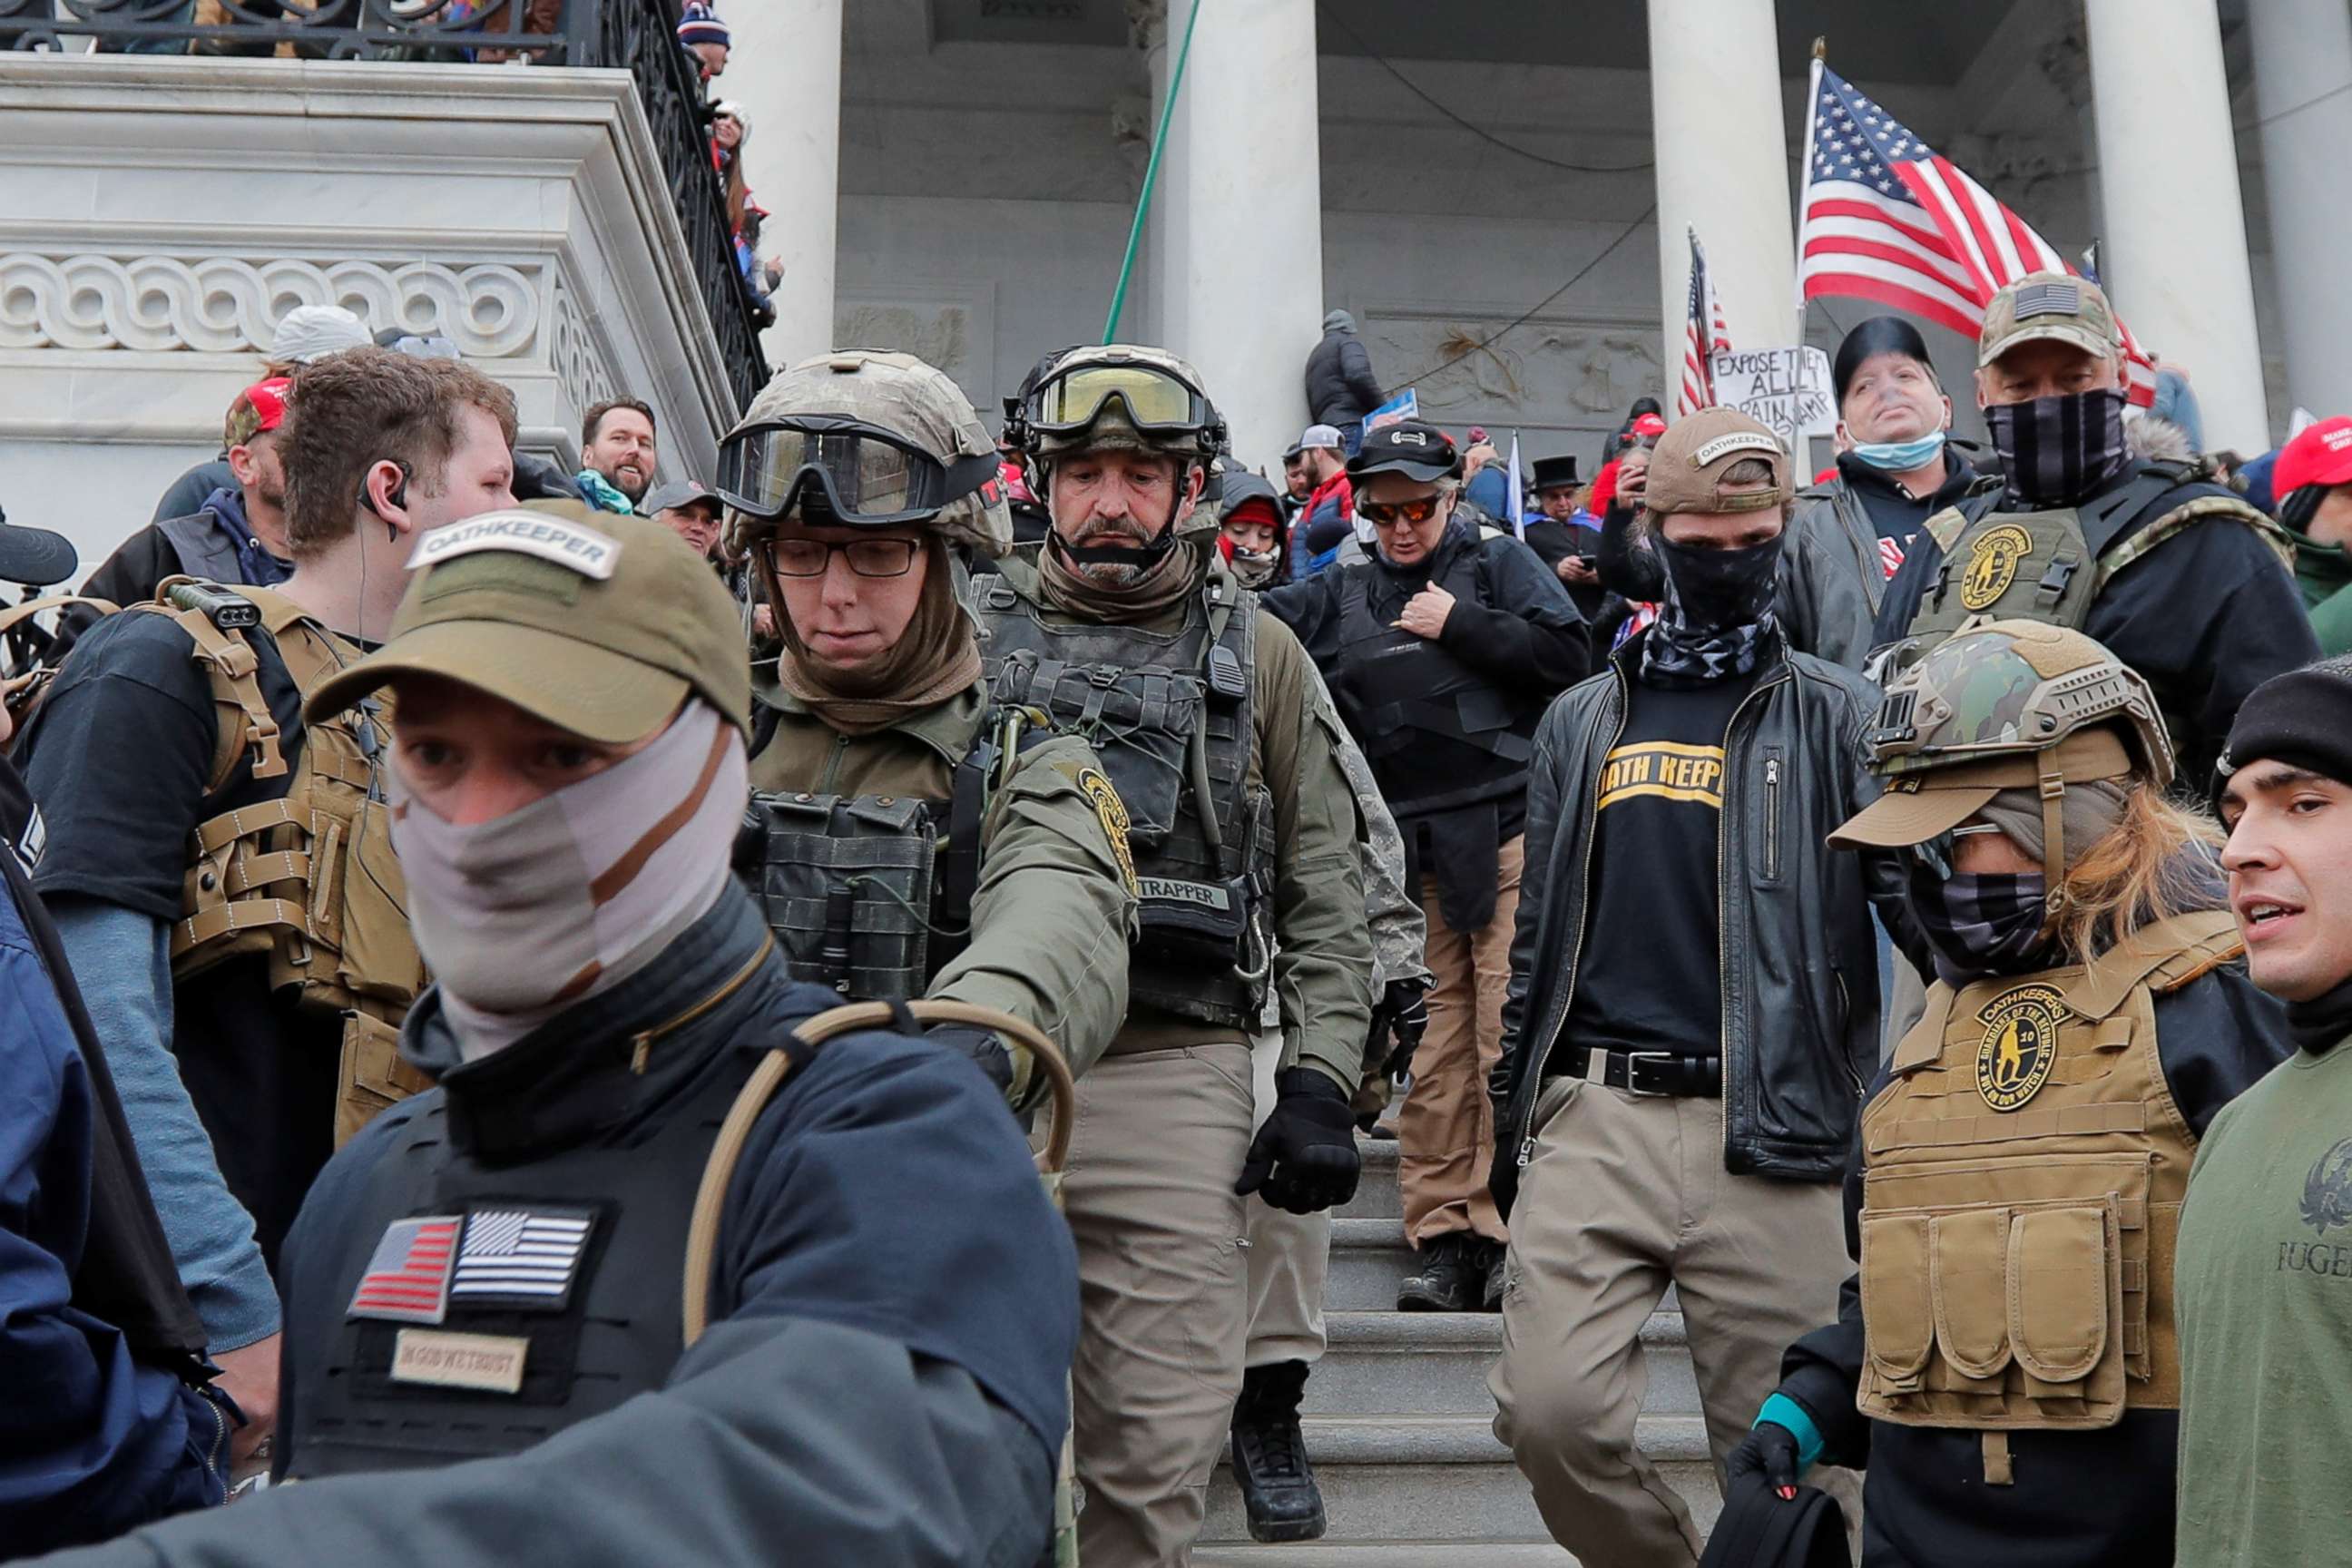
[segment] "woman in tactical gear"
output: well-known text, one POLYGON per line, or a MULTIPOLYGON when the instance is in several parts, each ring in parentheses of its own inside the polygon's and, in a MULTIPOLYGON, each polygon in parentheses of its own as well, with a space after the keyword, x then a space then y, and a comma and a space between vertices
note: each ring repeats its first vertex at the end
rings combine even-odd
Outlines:
POLYGON ((1832 844, 1901 852, 1929 988, 1926 1015, 1900 1041, 1864 1108, 1845 1194, 1850 1247, 1860 1268, 1845 1287, 1840 1321, 1790 1347, 1781 1384, 1727 1466, 1734 1485, 1754 1472, 1784 1488, 1811 1462, 1864 1466, 1864 1563, 1939 1568, 2000 1561, 2023 1567, 2170 1562, 2179 1358, 2170 1304, 2172 1246, 2196 1142, 2220 1109, 2288 1052, 2281 1012, 2249 983, 2216 869, 2220 836, 2209 817, 2167 799, 2174 755, 2147 683, 2086 636, 2035 622, 2004 620, 1958 633, 1891 684, 1869 745, 1889 790, 1840 829, 1832 844))
MULTIPOLYGON (((738 863, 798 973, 859 1000, 957 999, 1007 1012, 1046 1033, 1081 1072, 1108 1045, 1124 1016, 1134 884, 1123 808, 1088 745, 1049 731, 1034 712, 991 709, 952 542, 995 556, 1012 543, 995 446, 951 379, 909 354, 849 349, 807 360, 777 374, 723 446, 719 489, 729 508, 729 547, 748 553, 774 608, 782 646, 772 682, 756 682, 750 772, 753 805, 738 863)), ((933 1036, 972 1055, 1021 1109, 1045 1089, 1027 1060, 988 1032, 956 1027, 933 1036)))

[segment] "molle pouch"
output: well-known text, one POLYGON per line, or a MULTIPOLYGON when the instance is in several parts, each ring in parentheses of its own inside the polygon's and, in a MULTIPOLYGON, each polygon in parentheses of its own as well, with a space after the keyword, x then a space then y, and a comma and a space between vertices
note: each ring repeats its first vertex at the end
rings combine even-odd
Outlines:
POLYGON ((2120 1325, 2122 1308, 2121 1247, 2116 1202, 2056 1204, 2021 1208, 2010 1220, 2007 1248, 2009 1331, 2026 1395, 2066 1415, 2063 1426, 2105 1426, 2119 1419, 2126 1405, 2126 1370, 2120 1325))
POLYGON ((738 846, 737 865, 797 977, 827 985, 856 1000, 903 1000, 921 994, 929 981, 933 955, 946 944, 933 941, 961 934, 939 931, 932 923, 939 815, 929 802, 902 797, 753 793, 738 846))
POLYGON ((399 1028, 369 1014, 354 1011, 344 1015, 335 1118, 335 1144, 339 1149, 384 1109, 433 1086, 434 1079, 399 1056, 399 1028))
POLYGON ((1139 853, 1157 850, 1174 830, 1190 782, 1190 750, 1202 725, 1207 688, 1199 677, 1163 669, 1072 664, 1036 658, 1026 650, 1008 656, 998 679, 998 700, 1045 708, 1059 729, 1082 737, 1097 752, 1129 817, 1129 841, 1139 853))
POLYGON ((404 886, 391 841, 389 807, 381 800, 362 798, 348 825, 335 823, 334 831, 344 836, 339 855, 326 856, 324 842, 316 847, 335 882, 331 894, 340 929, 339 982, 350 994, 407 1007, 425 986, 426 973, 404 908, 404 886))
POLYGON ((1860 1277, 1866 1351, 1860 1385, 1860 1405, 1865 1413, 1900 1419, 1895 1413, 1925 1389, 1927 1365, 1935 1345, 1935 1324, 1930 1290, 1930 1215, 1908 1213, 1862 1216, 1860 1277))
POLYGON ((1138 951, 1183 964, 1196 964, 1221 977, 1245 964, 1245 942, 1253 900, 1252 878, 1243 877, 1208 882, 1140 874, 1139 879, 1140 931, 1138 951))

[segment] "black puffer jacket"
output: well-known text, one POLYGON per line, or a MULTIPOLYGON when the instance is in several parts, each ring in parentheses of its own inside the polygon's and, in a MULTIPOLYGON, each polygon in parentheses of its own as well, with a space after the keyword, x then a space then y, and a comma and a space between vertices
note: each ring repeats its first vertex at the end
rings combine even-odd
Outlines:
POLYGON ((1334 311, 1326 318, 1324 337, 1309 353, 1305 365, 1305 393, 1314 423, 1339 425, 1359 420, 1385 399, 1372 370, 1368 351, 1357 335, 1353 318, 1346 311, 1334 311))
MULTIPOLYGON (((1879 793, 1862 763, 1861 736, 1878 710, 1878 689, 1857 675, 1774 642, 1727 732, 1719 855, 1726 1160, 1729 1172, 1819 1183, 1841 1176, 1865 1079, 1876 1069, 1879 1035, 1875 945, 1862 858, 1825 848, 1826 836, 1879 793)), ((1549 1058, 1561 1042, 1584 936, 1595 801, 1605 757, 1622 731, 1643 637, 1633 637, 1612 656, 1607 668, 1562 695, 1539 726, 1527 802, 1525 864, 1494 1089, 1508 1096, 1491 1184, 1497 1204, 1507 1210, 1532 1140, 1528 1127, 1549 1058)))

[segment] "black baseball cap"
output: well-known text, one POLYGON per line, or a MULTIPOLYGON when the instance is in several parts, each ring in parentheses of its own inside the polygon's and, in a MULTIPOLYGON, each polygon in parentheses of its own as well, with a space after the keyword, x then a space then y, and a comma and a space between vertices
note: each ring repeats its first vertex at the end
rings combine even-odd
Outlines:
POLYGON ((1347 462, 1346 472, 1352 481, 1382 472, 1399 472, 1424 483, 1459 474, 1463 464, 1453 440, 1440 427, 1416 420, 1403 420, 1365 433, 1358 455, 1347 462))
POLYGON ((79 567, 77 548, 65 537, 50 531, 6 523, 5 511, 0 511, 0 581, 32 587, 46 587, 71 579, 79 567))
POLYGON ((724 516, 725 503, 716 492, 698 480, 690 479, 666 483, 649 491, 640 503, 638 509, 641 515, 652 517, 666 510, 680 508, 707 500, 724 516))

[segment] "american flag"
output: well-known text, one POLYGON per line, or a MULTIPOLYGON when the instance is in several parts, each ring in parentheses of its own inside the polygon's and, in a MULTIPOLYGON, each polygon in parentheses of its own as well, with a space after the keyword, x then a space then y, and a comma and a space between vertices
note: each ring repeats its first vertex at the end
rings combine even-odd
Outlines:
MULTIPOLYGON (((1857 297, 1911 311, 1971 338, 1978 336, 1986 305, 2003 286, 2029 273, 2074 271, 2032 228, 1891 114, 1825 66, 1819 66, 1811 106, 1813 129, 1800 245, 1801 297, 1857 297)), ((2125 384, 2132 402, 2145 405, 2154 399, 2154 363, 2118 319, 2125 353, 2125 384)))
POLYGON ((433 1323, 441 1321, 446 1310, 451 1255, 457 1242, 460 1221, 456 1215, 403 1219, 390 1225, 365 1268, 347 1313, 351 1316, 433 1323))
POLYGON ((520 1209, 478 1209, 468 1218, 450 1290, 451 1298, 509 1297, 531 1298, 559 1306, 567 1295, 589 1236, 593 1217, 583 1211, 530 1211, 520 1209))
POLYGON ((1691 257, 1683 371, 1675 408, 1677 418, 1713 405, 1716 400, 1711 366, 1711 353, 1732 348, 1720 306, 1706 268, 1704 252, 1694 229, 1687 230, 1691 257))

